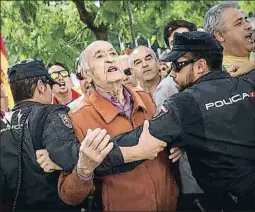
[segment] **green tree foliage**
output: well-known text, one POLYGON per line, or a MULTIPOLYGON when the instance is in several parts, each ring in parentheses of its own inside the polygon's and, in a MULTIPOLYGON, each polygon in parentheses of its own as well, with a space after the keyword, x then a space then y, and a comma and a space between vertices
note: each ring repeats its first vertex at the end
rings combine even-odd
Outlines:
POLYGON ((69 67, 73 67, 73 62, 79 54, 80 50, 89 43, 94 40, 93 34, 90 30, 86 30, 86 27, 79 19, 75 5, 68 2, 59 2, 53 3, 38 1, 19 1, 5 2, 1 1, 1 8, 2 32, 4 36, 9 58, 10 64, 17 61, 30 57, 43 59, 47 64, 51 61, 59 61, 67 63, 69 67))
MULTIPOLYGON (((113 0, 85 1, 81 0, 65 1, 50 1, 46 0, 42 1, 30 0, 24 1, 1 1, 1 32, 4 37, 10 64, 29 57, 44 59, 45 64, 54 61, 64 62, 71 69, 73 69, 73 65, 80 52, 91 42, 97 39, 109 40, 119 50, 119 39, 123 42, 132 42, 129 23, 128 10, 128 4, 127 0, 113 0)), ((163 28, 168 21, 174 19, 184 19, 196 23, 198 27, 202 25, 203 16, 208 9, 219 2, 206 0, 202 1, 182 1, 156 0, 154 1, 139 0, 130 2, 134 20, 134 28, 136 36, 140 35, 146 39, 151 39, 152 35, 156 35, 160 46, 164 47, 163 36, 163 28)), ((239 1, 241 8, 246 12, 254 12, 254 1, 239 1)))

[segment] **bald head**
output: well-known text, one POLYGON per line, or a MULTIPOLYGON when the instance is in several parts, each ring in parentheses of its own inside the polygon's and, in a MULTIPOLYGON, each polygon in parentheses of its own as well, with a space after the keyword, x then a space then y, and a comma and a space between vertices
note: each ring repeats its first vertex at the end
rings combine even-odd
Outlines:
POLYGON ((139 46, 135 48, 130 55, 130 62, 131 66, 133 66, 136 58, 138 58, 136 57, 142 54, 149 54, 151 55, 153 59, 157 61, 157 58, 155 53, 151 48, 144 46, 139 46))
POLYGON ((106 41, 101 40, 97 40, 88 45, 85 49, 80 55, 80 64, 81 68, 85 70, 89 70, 91 67, 91 63, 92 59, 96 57, 97 55, 95 54, 99 54, 101 53, 103 48, 113 49, 115 51, 116 51, 112 45, 112 44, 106 41))
POLYGON ((118 55, 115 49, 112 44, 106 41, 100 41, 96 41, 87 46, 87 48, 81 53, 80 58, 80 65, 82 73, 93 81, 94 86, 102 88, 106 88, 109 83, 117 82, 122 80, 123 76, 120 65, 118 55))
POLYGON ((152 49, 145 46, 137 46, 133 51, 130 56, 130 62, 132 69, 132 71, 141 84, 144 84, 145 81, 149 81, 153 80, 159 76, 159 70, 158 61, 154 52, 152 49))

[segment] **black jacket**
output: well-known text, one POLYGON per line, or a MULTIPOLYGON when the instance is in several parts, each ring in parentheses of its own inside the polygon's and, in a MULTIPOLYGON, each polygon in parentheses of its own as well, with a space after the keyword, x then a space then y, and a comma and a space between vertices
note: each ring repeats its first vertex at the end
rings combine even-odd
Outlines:
POLYGON ((1 180, 0 191, 0 200, 5 203, 12 205, 14 201, 18 186, 18 177, 20 173, 18 162, 19 152, 18 154, 19 130, 24 127, 24 135, 22 138, 22 176, 20 194, 17 203, 17 209, 30 210, 44 210, 48 209, 55 210, 66 208, 58 196, 57 185, 59 172, 54 172, 49 174, 44 172, 40 167, 36 160, 36 156, 35 151, 39 149, 47 149, 52 160, 66 171, 71 171, 77 162, 78 156, 79 144, 76 139, 67 114, 69 110, 66 106, 58 105, 48 105, 27 101, 18 104, 11 112, 6 113, 6 117, 1 122, 0 145, 0 175, 1 180), (24 120, 24 126, 21 122, 23 115, 28 110, 28 118, 24 120))
MULTIPOLYGON (((170 98, 166 100, 160 111, 150 122, 150 133, 157 138, 166 142, 171 146, 177 146, 184 147, 188 155, 193 173, 199 184, 204 191, 227 192, 243 195, 248 194, 255 194, 255 70, 243 77, 231 78, 227 72, 217 71, 219 72, 210 72, 202 77, 190 87, 184 91, 174 95, 170 98)), ((137 144, 143 128, 141 127, 131 132, 120 135, 111 140, 121 147, 125 145, 131 146, 137 144)), ((107 160, 114 156, 115 160, 111 164, 115 163, 120 164, 123 160, 122 155, 117 156, 116 148, 107 156, 107 160)), ((112 174, 118 171, 112 169, 107 172, 100 171, 100 166, 97 170, 99 175, 112 174)), ((118 169, 124 169, 125 166, 132 166, 127 164, 118 169)))

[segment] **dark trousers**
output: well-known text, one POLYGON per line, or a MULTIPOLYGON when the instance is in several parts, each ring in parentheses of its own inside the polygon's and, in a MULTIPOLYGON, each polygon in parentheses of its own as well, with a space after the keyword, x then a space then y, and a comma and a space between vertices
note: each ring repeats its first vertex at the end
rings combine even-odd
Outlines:
POLYGON ((255 211, 255 195, 251 194, 252 195, 242 195, 236 196, 230 193, 225 194, 219 193, 221 194, 217 194, 213 193, 215 194, 180 194, 177 205, 177 211, 196 211, 200 212, 209 211, 232 211, 230 212, 239 211, 255 211))

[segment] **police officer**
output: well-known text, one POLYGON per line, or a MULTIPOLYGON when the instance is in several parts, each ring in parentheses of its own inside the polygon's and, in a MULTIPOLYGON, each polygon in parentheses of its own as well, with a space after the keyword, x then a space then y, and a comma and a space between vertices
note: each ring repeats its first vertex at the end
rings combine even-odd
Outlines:
POLYGON ((0 203, 9 205, 14 210, 31 210, 36 211, 49 209, 54 211, 56 210, 68 208, 59 198, 57 190, 57 185, 59 172, 54 172, 50 174, 44 172, 40 167, 36 160, 35 152, 39 149, 47 149, 51 159, 65 171, 71 171, 77 162, 79 149, 79 145, 77 141, 69 118, 67 114, 69 109, 65 106, 61 105, 51 105, 52 95, 52 86, 57 83, 50 76, 43 63, 37 60, 29 59, 14 65, 8 70, 8 75, 11 88, 15 103, 14 109, 6 114, 5 118, 1 121, 0 147, 1 151, 0 158, 0 176, 1 180, 0 187, 0 203))
POLYGON ((185 147, 191 166, 194 176, 205 193, 204 199, 197 202, 201 210, 238 210, 255 210, 255 147, 255 70, 251 71, 247 74, 241 77, 231 78, 227 72, 222 72, 222 48, 216 40, 209 34, 205 32, 186 32, 175 34, 173 50, 169 54, 165 61, 172 62, 172 66, 171 75, 176 83, 178 90, 183 92, 174 95, 166 100, 160 111, 150 122, 150 134, 142 131, 142 127, 131 132, 112 139, 110 140, 117 143, 129 143, 129 145, 136 145, 139 139, 159 139, 169 143, 172 146, 176 146, 185 147))

